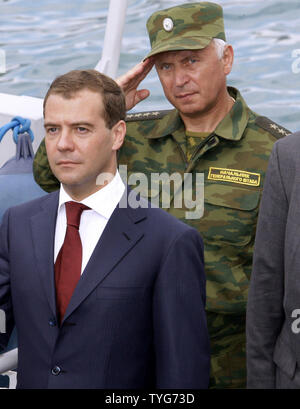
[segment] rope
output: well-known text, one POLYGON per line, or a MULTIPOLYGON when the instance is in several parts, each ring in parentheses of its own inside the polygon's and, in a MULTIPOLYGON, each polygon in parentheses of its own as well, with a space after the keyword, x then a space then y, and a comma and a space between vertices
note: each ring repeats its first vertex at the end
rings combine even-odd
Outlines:
POLYGON ((31 141, 32 143, 34 139, 34 137, 33 133, 30 127, 31 123, 30 119, 26 119, 19 116, 15 116, 11 121, 11 122, 5 125, 0 128, 0 141, 1 143, 3 137, 6 133, 9 130, 13 130, 13 138, 15 143, 17 144, 18 142, 18 135, 26 132, 30 135, 31 141))

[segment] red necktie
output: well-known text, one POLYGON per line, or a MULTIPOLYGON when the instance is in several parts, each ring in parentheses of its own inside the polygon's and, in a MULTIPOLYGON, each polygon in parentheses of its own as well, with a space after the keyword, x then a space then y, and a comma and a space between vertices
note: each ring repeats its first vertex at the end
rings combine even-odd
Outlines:
POLYGON ((70 201, 65 203, 66 208, 67 226, 64 242, 57 257, 55 264, 55 273, 56 295, 57 309, 60 322, 62 321, 64 315, 74 290, 81 276, 82 254, 82 246, 79 231, 80 220, 82 212, 89 209, 89 207, 77 202, 70 201))

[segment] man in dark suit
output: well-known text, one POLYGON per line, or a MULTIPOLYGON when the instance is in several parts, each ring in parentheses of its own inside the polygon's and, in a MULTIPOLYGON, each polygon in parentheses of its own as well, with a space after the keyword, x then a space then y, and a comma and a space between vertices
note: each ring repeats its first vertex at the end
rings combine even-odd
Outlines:
POLYGON ((300 236, 299 228, 300 214, 300 132, 288 136, 275 143, 269 164, 261 204, 256 237, 253 268, 251 280, 247 313, 247 356, 248 388, 293 389, 300 389, 300 318, 300 292, 299 288, 300 254, 299 250, 300 236))
POLYGON ((7 334, 0 334, 0 346, 4 347, 14 322, 17 326, 19 345, 18 370, 18 388, 207 388, 209 376, 209 348, 205 314, 205 281, 203 265, 203 243, 197 231, 178 221, 159 208, 150 208, 146 202, 138 208, 130 207, 130 198, 117 170, 116 152, 122 145, 125 133, 125 100, 122 91, 114 81, 93 70, 71 72, 56 79, 52 84, 44 100, 44 110, 47 154, 52 171, 61 183, 60 190, 44 197, 10 209, 5 214, 0 231, 0 309, 5 310, 7 334))

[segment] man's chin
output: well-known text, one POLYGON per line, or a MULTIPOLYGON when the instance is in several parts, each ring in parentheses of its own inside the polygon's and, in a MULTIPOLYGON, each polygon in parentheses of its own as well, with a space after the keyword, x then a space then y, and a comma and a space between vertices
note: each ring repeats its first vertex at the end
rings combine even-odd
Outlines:
POLYGON ((201 104, 202 105, 195 103, 178 103, 178 101, 176 101, 172 103, 177 110, 181 113, 187 115, 193 115, 199 113, 199 111, 201 112, 205 107, 201 104))
POLYGON ((182 108, 177 108, 180 114, 184 115, 184 116, 192 118, 196 118, 197 117, 203 113, 203 110, 199 109, 200 108, 184 107, 180 107, 182 108))
POLYGON ((66 186, 69 186, 78 185, 78 176, 76 179, 76 175, 64 175, 59 174, 55 175, 59 182, 66 186))
POLYGON ((210 111, 210 106, 206 104, 182 104, 176 106, 177 110, 183 115, 187 117, 194 118, 196 118, 210 111))

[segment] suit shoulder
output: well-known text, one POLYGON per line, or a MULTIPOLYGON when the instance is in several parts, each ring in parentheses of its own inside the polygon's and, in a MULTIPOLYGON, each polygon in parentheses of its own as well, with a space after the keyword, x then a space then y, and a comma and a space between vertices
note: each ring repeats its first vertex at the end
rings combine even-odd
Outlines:
POLYGON ((174 110, 172 109, 168 110, 164 110, 150 111, 142 112, 127 114, 125 120, 127 123, 143 121, 156 120, 162 119, 163 118, 171 112, 174 110))
POLYGON ((285 138, 276 141, 275 145, 280 149, 280 152, 287 152, 288 156, 290 157, 294 156, 298 160, 299 155, 300 151, 300 131, 290 134, 285 138))
POLYGON ((56 192, 49 193, 42 196, 38 198, 19 204, 10 208, 9 210, 17 214, 31 214, 29 213, 35 214, 36 210, 46 201, 47 201, 51 198, 53 198, 58 195, 58 194, 57 190, 56 192))
POLYGON ((277 139, 279 139, 292 133, 287 129, 276 123, 267 117, 263 116, 257 116, 255 120, 255 125, 271 134, 271 135, 277 139))

